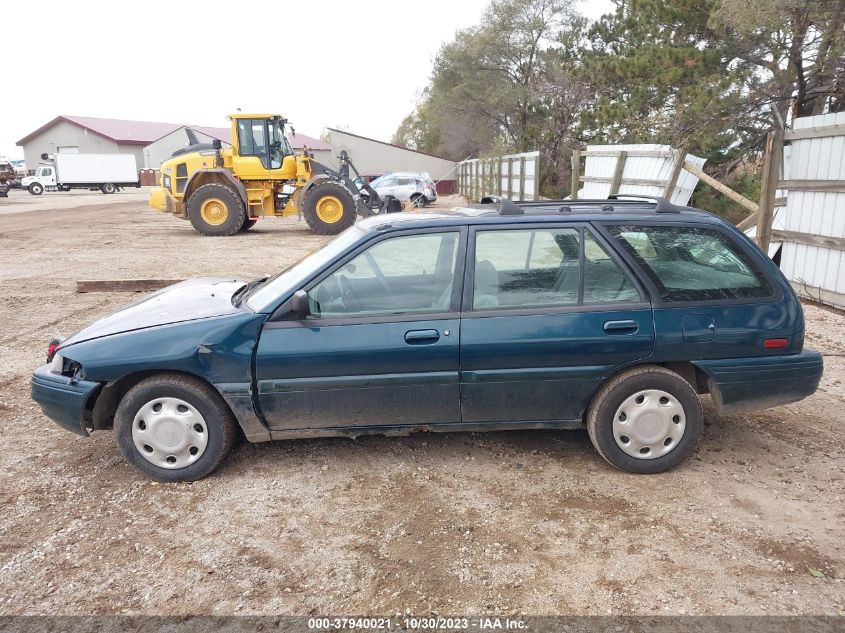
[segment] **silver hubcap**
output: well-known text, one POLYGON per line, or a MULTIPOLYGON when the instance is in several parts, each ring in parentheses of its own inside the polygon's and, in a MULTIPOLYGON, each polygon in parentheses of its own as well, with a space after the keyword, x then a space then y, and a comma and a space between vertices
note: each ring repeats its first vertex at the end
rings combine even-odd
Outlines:
POLYGON ((643 390, 632 395, 622 402, 616 412, 613 423, 613 432, 616 443, 625 453, 639 459, 655 459, 672 451, 678 444, 684 433, 686 420, 683 407, 674 396, 661 390, 643 390))
POLYGON ((198 410, 186 401, 171 396, 152 400, 141 407, 135 415, 132 426, 132 438, 137 450, 147 461, 161 468, 172 469, 183 468, 198 460, 205 451, 208 441, 208 430, 205 420, 198 410))

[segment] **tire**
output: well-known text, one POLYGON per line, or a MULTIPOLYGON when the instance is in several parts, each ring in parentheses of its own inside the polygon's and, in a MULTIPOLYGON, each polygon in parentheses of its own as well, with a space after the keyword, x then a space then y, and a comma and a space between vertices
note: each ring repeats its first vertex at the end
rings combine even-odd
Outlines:
POLYGON ((587 412, 587 427, 591 441, 598 452, 608 463, 621 470, 637 474, 648 474, 666 471, 684 461, 695 449, 703 429, 703 415, 700 400, 691 385, 679 375, 663 367, 648 365, 625 371, 603 386, 593 400, 587 412), (643 431, 649 438, 645 442, 638 431, 643 431), (642 458, 630 453, 643 454, 642 458), (639 425, 626 428, 626 424, 639 425), (643 443, 649 445, 638 448, 643 443))
POLYGON ((187 204, 187 215, 195 229, 202 234, 208 236, 232 236, 239 232, 244 225, 247 218, 244 204, 239 195, 229 187, 219 184, 206 184, 198 188, 190 197, 187 204))
POLYGON ((100 188, 103 194, 114 194, 117 190, 116 186, 111 183, 104 183, 100 188))
POLYGON ((418 195, 411 198, 412 203, 415 208, 424 208, 428 203, 426 196, 422 195, 418 195))
POLYGON ((240 232, 244 232, 248 231, 254 226, 257 221, 256 219, 246 219, 244 223, 240 228, 240 232))
POLYGON ((307 192, 301 204, 302 213, 310 228, 319 235, 336 235, 353 225, 357 215, 355 201, 347 189, 338 183, 330 182, 323 182, 316 185, 307 192))
POLYGON ((128 463, 150 479, 163 482, 196 481, 208 475, 218 467, 230 450, 237 433, 236 423, 228 407, 219 395, 198 378, 177 374, 160 374, 143 380, 130 389, 120 401, 114 419, 114 432, 119 449, 128 463), (160 440, 162 436, 172 442, 180 442, 179 446, 171 451, 175 455, 167 455, 168 451, 160 440), (180 401, 188 413, 171 414, 180 401), (191 453, 196 447, 191 443, 203 447, 195 458, 191 453), (153 462, 165 463, 172 458, 174 466, 164 467, 153 462), (162 413, 154 413, 156 404, 163 404, 162 413), (160 429, 159 435, 144 435, 156 429, 160 429), (142 418, 152 416, 155 420, 149 423, 142 418))
POLYGON ((29 193, 33 195, 41 195, 44 191, 44 187, 39 183, 31 183, 28 188, 29 193))

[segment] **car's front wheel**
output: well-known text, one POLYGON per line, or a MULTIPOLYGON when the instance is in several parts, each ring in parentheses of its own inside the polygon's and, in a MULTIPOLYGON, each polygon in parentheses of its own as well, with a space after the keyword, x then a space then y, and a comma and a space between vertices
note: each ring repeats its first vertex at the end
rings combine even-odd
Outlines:
POLYGON ((700 400, 690 384, 679 375, 663 367, 652 365, 635 368, 624 372, 607 383, 594 398, 587 413, 587 427, 592 442, 601 456, 612 465, 627 472, 645 474, 665 471, 684 461, 695 449, 702 431, 703 417, 700 400))
POLYGON ((116 411, 114 429, 119 449, 129 464, 149 478, 162 482, 193 481, 205 477, 217 468, 229 451, 235 438, 236 428, 232 415, 222 398, 202 381, 194 377, 176 374, 163 374, 144 379, 130 389, 122 399, 116 411))

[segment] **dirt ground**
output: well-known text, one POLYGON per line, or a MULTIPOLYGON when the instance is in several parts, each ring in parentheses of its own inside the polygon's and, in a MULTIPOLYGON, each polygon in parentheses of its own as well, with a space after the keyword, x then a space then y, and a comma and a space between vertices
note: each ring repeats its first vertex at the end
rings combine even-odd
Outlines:
POLYGON ((160 485, 141 478, 122 461, 109 431, 85 439, 65 432, 43 416, 29 396, 29 375, 43 360, 52 335, 67 335, 136 298, 125 294, 75 294, 76 279, 237 275, 252 277, 281 268, 325 242, 295 220, 263 220, 249 233, 226 239, 201 238, 188 224, 146 208, 143 191, 120 194, 46 194, 37 200, 15 190, 0 208, 0 614, 429 614, 845 614, 845 315, 807 305, 807 344, 829 354, 818 394, 800 403, 750 415, 721 418, 706 401, 705 429, 699 451, 682 467, 658 476, 632 476, 609 468, 593 450, 585 432, 538 431, 305 440, 239 446, 216 475, 194 484, 160 485))

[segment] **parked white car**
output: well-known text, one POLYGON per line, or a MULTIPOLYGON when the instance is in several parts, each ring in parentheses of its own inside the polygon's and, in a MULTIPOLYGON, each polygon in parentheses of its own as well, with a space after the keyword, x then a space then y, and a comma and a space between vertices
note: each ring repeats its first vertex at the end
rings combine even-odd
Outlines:
POLYGON ((412 200, 417 207, 423 207, 437 199, 436 185, 427 172, 393 172, 380 177, 369 184, 383 199, 387 195, 391 195, 401 201, 412 200))

